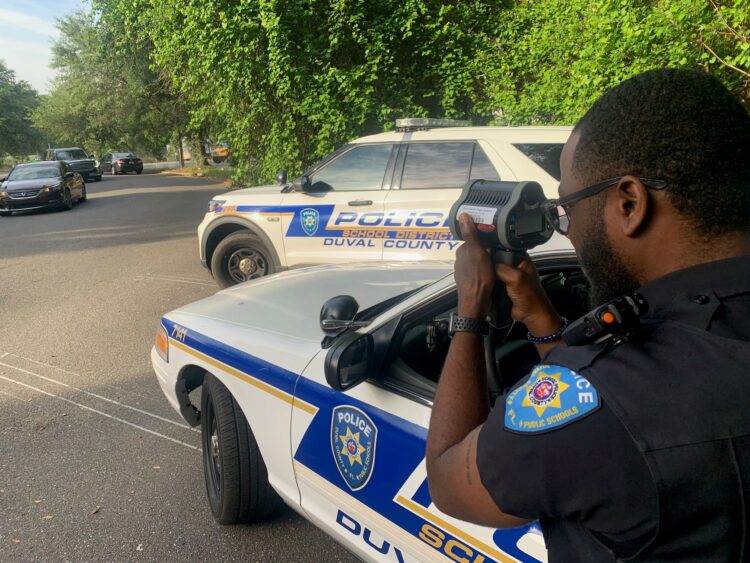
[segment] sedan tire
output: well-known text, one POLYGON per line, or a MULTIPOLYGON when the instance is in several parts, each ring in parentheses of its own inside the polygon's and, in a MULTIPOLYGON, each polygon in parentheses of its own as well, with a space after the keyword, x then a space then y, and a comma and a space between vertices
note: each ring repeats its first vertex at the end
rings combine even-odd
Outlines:
POLYGON ((71 193, 69 189, 66 189, 64 193, 63 200, 61 204, 61 209, 64 211, 70 211, 73 207, 73 198, 71 193))
POLYGON ((213 515, 217 522, 225 525, 264 520, 272 515, 281 504, 280 498, 269 484, 266 467, 252 432, 238 404, 223 384, 211 374, 206 374, 201 393, 201 422, 204 476, 209 504, 213 515))

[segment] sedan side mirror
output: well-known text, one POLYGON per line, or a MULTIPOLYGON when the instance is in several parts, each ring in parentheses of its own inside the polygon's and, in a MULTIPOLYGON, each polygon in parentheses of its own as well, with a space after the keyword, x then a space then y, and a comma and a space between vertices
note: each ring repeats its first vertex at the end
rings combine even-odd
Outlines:
POLYGON ((365 380, 371 374, 374 363, 374 340, 371 334, 360 334, 354 331, 342 337, 329 351, 326 358, 324 369, 327 382, 334 390, 345 391, 355 386, 365 380))
POLYGON ((281 185, 286 185, 287 183, 287 172, 286 170, 282 170, 277 173, 276 178, 278 184, 281 185))

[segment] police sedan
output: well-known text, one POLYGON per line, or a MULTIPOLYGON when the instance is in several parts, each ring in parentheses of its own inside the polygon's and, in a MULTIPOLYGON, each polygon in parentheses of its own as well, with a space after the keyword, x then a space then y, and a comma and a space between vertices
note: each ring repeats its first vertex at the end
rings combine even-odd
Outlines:
MULTIPOLYGON (((441 513, 432 503, 426 478, 425 443, 432 401, 449 344, 448 320, 457 303, 451 263, 427 261, 320 266, 288 271, 227 289, 163 316, 151 357, 159 383, 170 404, 192 425, 201 427, 203 462, 208 501, 215 519, 223 525, 260 520, 272 514, 283 501, 360 557, 375 561, 546 561, 544 542, 537 524, 501 531, 466 523, 441 513)), ((587 311, 587 285, 567 240, 555 238, 532 254, 546 291, 561 314, 574 319, 587 311)), ((540 360, 523 327, 509 319, 490 336, 494 355, 488 355, 488 387, 493 401, 528 372, 540 360)))

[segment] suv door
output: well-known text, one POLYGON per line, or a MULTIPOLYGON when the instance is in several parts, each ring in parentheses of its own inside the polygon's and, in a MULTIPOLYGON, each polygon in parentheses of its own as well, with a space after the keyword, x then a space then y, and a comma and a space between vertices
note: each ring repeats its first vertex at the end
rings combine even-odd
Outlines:
POLYGON ((383 260, 420 260, 425 259, 452 260, 459 242, 451 236, 448 224, 448 212, 469 179, 500 180, 499 174, 477 141, 458 141, 414 142, 402 144, 397 163, 396 177, 385 201, 385 214, 393 228, 384 242, 383 260))
POLYGON ((381 259, 383 248, 382 240, 383 205, 393 171, 396 151, 394 143, 376 143, 372 144, 356 144, 344 150, 310 174, 311 191, 286 194, 281 203, 291 211, 282 215, 282 230, 285 234, 284 247, 288 266, 381 259))

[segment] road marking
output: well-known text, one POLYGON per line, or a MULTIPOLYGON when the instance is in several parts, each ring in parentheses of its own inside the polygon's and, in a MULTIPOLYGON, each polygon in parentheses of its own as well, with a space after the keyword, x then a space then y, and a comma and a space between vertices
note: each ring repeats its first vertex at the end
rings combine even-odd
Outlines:
MULTIPOLYGON (((47 363, 13 353, 7 352, 2 356, 0 356, 1 359, 8 355, 17 358, 43 366, 71 375, 75 376, 80 379, 86 378, 82 374, 75 372, 47 363)), ((138 396, 146 399, 150 399, 150 396, 141 394, 131 390, 128 390, 117 385, 103 383, 102 386, 106 387, 125 393, 138 396)))
POLYGON ((164 276, 160 276, 148 274, 141 276, 134 277, 135 281, 151 280, 152 281, 167 281, 180 283, 184 283, 196 285, 201 285, 211 287, 216 287, 216 285, 212 283, 195 281, 164 276))
POLYGON ((189 426, 149 412, 117 401, 73 386, 57 380, 2 362, 0 362, 0 365, 44 380, 79 392, 93 397, 119 406, 154 418, 194 432, 200 432, 200 430, 193 428, 189 426))
POLYGON ((28 401, 11 393, 9 393, 5 391, 0 390, 0 394, 13 398, 19 401, 24 403, 28 403, 28 401))
POLYGON ((147 433, 161 438, 183 446, 187 448, 201 452, 201 448, 192 445, 128 421, 76 402, 66 398, 35 387, 19 381, 0 375, 0 379, 7 381, 32 390, 50 397, 55 398, 83 409, 100 415, 140 430, 147 433))

